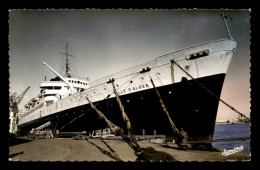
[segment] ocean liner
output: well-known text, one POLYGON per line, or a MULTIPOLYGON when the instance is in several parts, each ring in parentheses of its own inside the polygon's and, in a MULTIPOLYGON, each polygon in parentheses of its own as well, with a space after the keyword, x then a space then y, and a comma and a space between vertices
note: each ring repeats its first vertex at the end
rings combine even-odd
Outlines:
POLYGON ((120 109, 113 90, 112 82, 113 82, 132 125, 134 134, 142 134, 143 130, 148 134, 152 135, 154 130, 160 135, 173 136, 175 135, 167 117, 164 113, 151 81, 153 81, 173 121, 178 129, 183 129, 188 134, 188 141, 206 140, 210 140, 213 136, 220 95, 229 64, 236 48, 237 44, 230 35, 226 24, 229 38, 210 41, 172 52, 158 57, 151 61, 118 72, 90 82, 88 80, 76 78, 71 76, 69 68, 68 54, 66 50, 66 75, 62 76, 46 63, 42 63, 58 76, 48 81, 40 81, 40 94, 36 97, 30 100, 25 106, 26 110, 24 114, 19 117, 18 124, 18 134, 28 134, 31 129, 42 125, 47 122, 51 122, 50 129, 55 133, 56 129, 62 132, 80 132, 85 131, 88 133, 98 129, 106 128, 108 127, 104 120, 100 118, 92 108, 86 98, 87 96, 93 104, 112 122, 127 131, 121 113, 120 109))

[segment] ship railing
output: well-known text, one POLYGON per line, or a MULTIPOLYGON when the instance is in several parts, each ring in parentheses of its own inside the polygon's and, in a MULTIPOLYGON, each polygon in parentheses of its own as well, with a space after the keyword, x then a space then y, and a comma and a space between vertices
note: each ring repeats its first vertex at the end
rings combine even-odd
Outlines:
MULTIPOLYGON (((90 83, 90 87, 96 86, 107 82, 108 80, 112 78, 117 79, 124 77, 128 75, 134 74, 139 72, 144 68, 151 67, 149 68, 155 67, 156 64, 158 67, 158 60, 160 64, 163 61, 159 58, 156 59, 149 62, 144 63, 134 67, 115 73, 97 80, 90 83)), ((46 111, 49 112, 54 112, 58 110, 62 110, 70 106, 72 101, 76 101, 80 102, 78 104, 82 102, 80 101, 85 101, 85 98, 83 97, 84 98, 80 97, 83 95, 84 96, 88 94, 89 93, 91 93, 91 91, 83 91, 85 92, 76 93, 69 97, 59 101, 57 101, 62 103, 56 103, 56 102, 48 106, 46 106, 46 111)), ((98 93, 97 92, 94 96, 97 98, 99 98, 100 94, 102 97, 102 94, 98 93)), ((168 63, 170 62, 169 57, 171 57, 171 55, 166 55, 166 56, 168 59, 168 63)), ((31 113, 32 111, 22 116, 24 117, 31 113)), ((43 112, 42 112, 42 116, 48 116, 43 112)), ((167 60, 164 61, 167 62, 167 60)))
POLYGON ((90 87, 96 86, 104 83, 109 81, 109 79, 114 78, 114 79, 118 79, 124 77, 128 75, 134 74, 139 72, 144 68, 150 67, 150 68, 154 66, 156 64, 157 60, 156 59, 149 62, 147 62, 143 64, 141 64, 137 66, 126 69, 110 75, 104 77, 94 81, 90 82, 90 87))
POLYGON ((94 81, 90 82, 90 87, 96 86, 107 82, 108 80, 112 78, 117 79, 124 77, 128 75, 134 74, 140 72, 143 68, 147 68, 147 67, 151 68, 158 67, 163 65, 170 64, 170 60, 173 59, 175 59, 175 61, 185 60, 185 59, 187 56, 189 54, 195 49, 200 46, 201 48, 205 48, 209 45, 208 44, 219 42, 221 41, 225 41, 228 39, 217 39, 219 40, 215 40, 204 43, 199 44, 189 47, 185 48, 175 51, 159 56, 155 59, 151 61, 132 67, 115 73, 102 78, 98 79, 94 81))
POLYGON ((89 78, 87 77, 82 77, 75 75, 71 75, 71 78, 80 80, 89 81, 89 78))
POLYGON ((109 81, 109 79, 114 78, 115 80, 118 79, 131 75, 138 73, 140 73, 143 69, 147 69, 147 67, 152 68, 150 69, 162 66, 168 64, 170 64, 170 59, 174 57, 174 52, 172 53, 166 54, 162 56, 158 57, 157 58, 153 60, 136 66, 123 70, 107 76, 94 81, 90 82, 90 87, 98 86, 99 85, 105 83, 109 81))

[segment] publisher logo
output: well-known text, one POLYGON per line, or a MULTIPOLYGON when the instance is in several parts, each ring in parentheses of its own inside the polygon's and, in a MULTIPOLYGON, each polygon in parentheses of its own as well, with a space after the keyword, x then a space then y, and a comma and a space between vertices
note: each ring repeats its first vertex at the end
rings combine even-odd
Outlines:
POLYGON ((223 151, 222 153, 223 156, 227 156, 238 152, 241 152, 244 148, 242 144, 240 147, 235 147, 234 149, 228 150, 224 149, 224 153, 223 151))

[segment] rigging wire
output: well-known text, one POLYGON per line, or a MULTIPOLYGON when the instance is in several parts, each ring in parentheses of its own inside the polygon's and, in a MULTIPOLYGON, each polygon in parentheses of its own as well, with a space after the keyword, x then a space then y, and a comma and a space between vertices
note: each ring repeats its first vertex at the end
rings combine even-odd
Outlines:
POLYGON ((199 78, 198 70, 198 66, 196 61, 198 60, 195 60, 195 63, 197 71, 197 78, 199 78))
POLYGON ((43 75, 44 75, 43 71, 44 73, 44 65, 42 65, 42 69, 41 70, 42 74, 42 78, 41 76, 42 80, 44 80, 43 75))
POLYGON ((173 60, 170 60, 173 62, 186 74, 200 86, 204 89, 210 94, 223 103, 227 106, 232 110, 239 114, 240 116, 245 118, 248 119, 249 119, 247 116, 240 112, 236 109, 224 101, 210 90, 207 88, 197 80, 193 78, 190 74, 183 69, 178 63, 173 60))

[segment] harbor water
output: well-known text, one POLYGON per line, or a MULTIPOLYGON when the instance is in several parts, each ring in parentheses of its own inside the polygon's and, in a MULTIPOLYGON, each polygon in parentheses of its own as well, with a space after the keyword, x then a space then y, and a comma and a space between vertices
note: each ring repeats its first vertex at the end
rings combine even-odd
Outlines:
MULTIPOLYGON (((250 129, 251 123, 247 123, 245 124, 235 124, 217 125, 215 126, 215 130, 213 138, 213 140, 218 139, 234 138, 245 137, 250 137, 251 133, 251 127, 250 129)), ((227 149, 225 150, 230 150, 236 148, 234 147, 239 147, 243 146, 244 149, 241 152, 250 154, 250 140, 245 140, 247 141, 232 141, 216 143, 213 143, 213 147, 227 149)))

